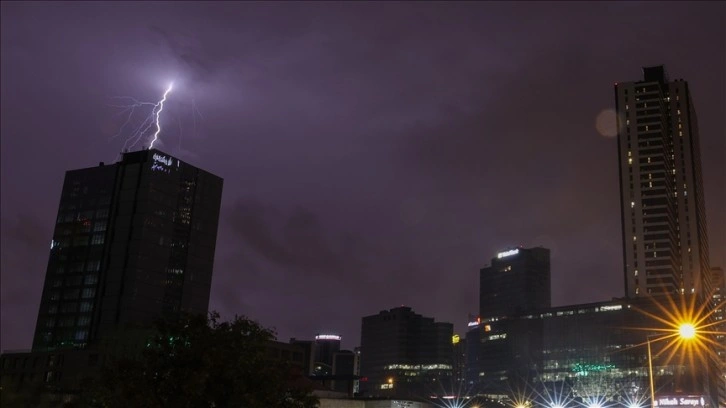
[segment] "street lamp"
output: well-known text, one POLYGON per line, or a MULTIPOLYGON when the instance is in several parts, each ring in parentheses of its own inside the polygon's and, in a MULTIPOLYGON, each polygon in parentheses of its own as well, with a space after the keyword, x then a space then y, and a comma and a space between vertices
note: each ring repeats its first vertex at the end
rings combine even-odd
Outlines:
MULTIPOLYGON (((651 408, 655 408, 654 386, 654 382, 652 362, 651 341, 651 337, 659 335, 657 334, 651 334, 646 337, 647 341, 647 351, 649 372, 649 376, 651 400, 651 408)), ((683 323, 678 326, 677 336, 684 340, 690 340, 696 337, 697 333, 696 327, 691 323, 683 323)), ((673 337, 673 335, 664 335, 654 341, 659 341, 664 339, 673 337)))

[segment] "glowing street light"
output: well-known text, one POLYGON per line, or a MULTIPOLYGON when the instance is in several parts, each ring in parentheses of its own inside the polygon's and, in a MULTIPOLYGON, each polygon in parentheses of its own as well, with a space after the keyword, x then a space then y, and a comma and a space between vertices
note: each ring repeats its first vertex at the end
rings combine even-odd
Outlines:
POLYGON ((690 323, 684 323, 679 326, 679 336, 683 339, 687 340, 692 339, 696 336, 696 329, 694 325, 690 323))
MULTIPOLYGON (((659 335, 657 334, 647 335, 647 348, 648 356, 649 376, 651 400, 650 404, 651 408, 655 408, 654 383, 652 362, 651 341, 651 337, 659 335)), ((683 340, 693 340, 697 335, 696 327, 692 323, 684 322, 679 325, 676 336, 681 338, 683 340)), ((666 335, 658 338, 654 341, 658 341, 669 338, 674 337, 674 335, 666 335)))

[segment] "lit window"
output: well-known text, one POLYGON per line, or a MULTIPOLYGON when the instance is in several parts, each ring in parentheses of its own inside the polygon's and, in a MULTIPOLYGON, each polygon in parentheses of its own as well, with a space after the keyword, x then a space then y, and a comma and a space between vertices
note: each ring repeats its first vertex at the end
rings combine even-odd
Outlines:
POLYGON ((82 294, 82 298, 86 299, 89 298, 93 298, 95 295, 95 288, 84 288, 82 294))
POLYGON ((94 234, 91 243, 91 245, 99 245, 104 243, 104 234, 94 234))
POLYGON ((638 270, 636 270, 638 269, 634 270, 634 276, 637 277, 638 275, 638 270))
POLYGON ((628 158, 628 164, 631 165, 632 165, 632 158, 628 158))
POLYGON ((82 326, 80 327, 88 326, 90 323, 90 316, 82 316, 78 318, 77 326, 82 326))
POLYGON ((106 221, 98 221, 94 224, 94 228, 93 231, 96 232, 101 232, 106 230, 107 225, 106 221))
POLYGON ((93 306, 91 302, 86 302, 81 302, 80 307, 80 312, 83 313, 91 312, 93 310, 93 306))
POLYGON ((94 274, 90 275, 85 276, 84 281, 84 285, 95 285, 98 281, 98 276, 94 274))
POLYGON ((631 201, 631 208, 633 208, 635 204, 635 202, 633 201, 631 201))
POLYGON ((86 340, 88 335, 88 331, 86 330, 77 330, 75 334, 75 340, 78 341, 84 341, 86 340))

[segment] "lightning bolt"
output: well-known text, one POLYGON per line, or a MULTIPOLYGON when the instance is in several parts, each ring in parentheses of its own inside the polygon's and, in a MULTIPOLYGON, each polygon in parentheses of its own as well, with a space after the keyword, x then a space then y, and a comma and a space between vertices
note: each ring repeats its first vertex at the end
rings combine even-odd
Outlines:
POLYGON ((159 101, 157 105, 159 109, 156 112, 156 126, 157 130, 154 134, 154 137, 150 144, 150 148, 153 148, 153 145, 156 141, 161 130, 159 120, 160 114, 163 109, 163 105, 166 100, 167 96, 171 91, 174 83, 170 83, 163 95, 163 98, 159 101))
MULTIPOLYGON (((160 115, 169 94, 173 88, 173 83, 170 83, 166 89, 161 99, 157 102, 152 102, 140 101, 133 97, 127 96, 113 97, 121 102, 109 106, 124 109, 117 115, 122 115, 128 113, 125 120, 117 133, 110 138, 110 140, 114 139, 120 136, 131 122, 139 122, 132 119, 137 109, 151 106, 151 111, 144 119, 126 139, 121 150, 122 152, 127 151, 137 145, 145 135, 146 135, 155 127, 156 129, 153 134, 153 138, 150 143, 149 148, 153 148, 154 143, 159 139, 159 135, 161 131, 160 119, 160 115)), ((117 160, 121 157, 119 153, 117 160)))

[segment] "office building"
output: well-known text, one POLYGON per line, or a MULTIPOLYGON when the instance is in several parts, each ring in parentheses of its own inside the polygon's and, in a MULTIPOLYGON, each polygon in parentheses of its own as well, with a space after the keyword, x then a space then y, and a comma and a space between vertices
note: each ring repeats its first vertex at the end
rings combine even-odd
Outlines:
POLYGON ((709 270, 708 243, 697 117, 688 82, 681 79, 671 81, 663 66, 643 67, 643 79, 632 82, 620 82, 615 84, 617 120, 621 210, 626 297, 634 297, 646 295, 695 293, 706 296, 711 292, 709 270))
POLYGON ((62 191, 33 343, 33 350, 51 350, 65 348, 82 348, 98 339, 112 337, 132 326, 148 326, 158 318, 175 316, 182 312, 207 314, 222 190, 222 179, 157 150, 142 150, 124 154, 120 162, 67 172, 62 191))
POLYGON ((623 298, 610 301, 558 307, 536 310, 486 323, 472 322, 472 329, 467 334, 468 353, 467 380, 479 395, 511 405, 512 401, 533 401, 536 406, 649 406, 650 396, 648 342, 652 352, 651 358, 655 399, 664 401, 676 397, 700 402, 702 397, 706 407, 719 407, 718 372, 711 369, 715 366, 705 344, 689 352, 673 333, 674 328, 657 317, 677 305, 651 298, 623 298))
POLYGON ((180 313, 207 314, 222 189, 222 179, 157 150, 143 150, 123 154, 122 159, 113 164, 68 171, 63 185, 35 331, 32 351, 4 353, 0 370, 4 384, 12 383, 14 387, 37 383, 71 391, 89 377, 93 377, 109 356, 132 355, 140 350, 145 335, 157 319, 175 317, 180 313))
POLYGON ((425 317, 415 313, 410 307, 401 306, 393 309, 382 311, 378 314, 364 317, 362 323, 360 354, 360 390, 364 396, 408 396, 417 398, 430 396, 441 392, 441 386, 449 387, 452 382, 453 357, 452 339, 454 326, 450 323, 435 322, 433 318, 425 317))
POLYGON ((341 336, 333 334, 319 334, 315 336, 315 366, 314 375, 329 375, 333 373, 333 357, 336 352, 340 351, 341 336))
POLYGON ((550 253, 549 249, 539 247, 535 248, 526 248, 519 247, 499 252, 491 261, 490 266, 480 269, 480 317, 483 321, 520 313, 529 310, 544 308, 551 306, 550 273, 550 253))

